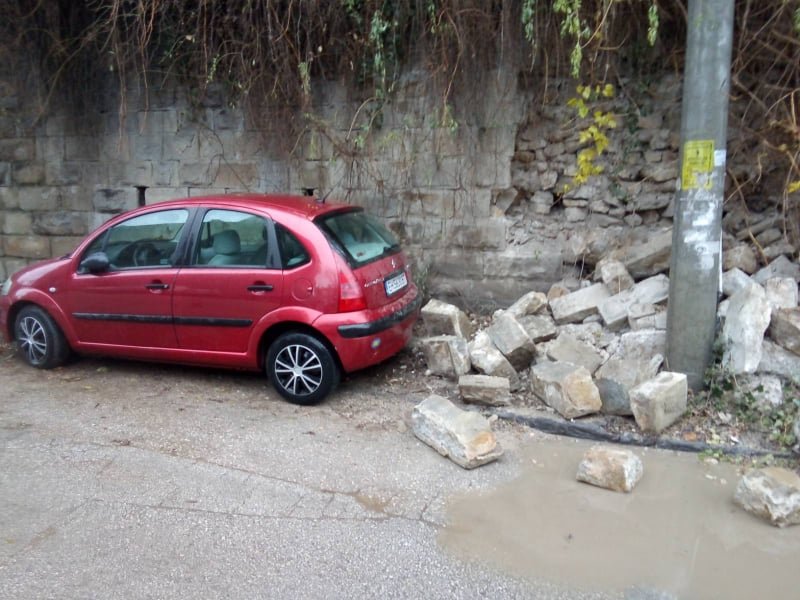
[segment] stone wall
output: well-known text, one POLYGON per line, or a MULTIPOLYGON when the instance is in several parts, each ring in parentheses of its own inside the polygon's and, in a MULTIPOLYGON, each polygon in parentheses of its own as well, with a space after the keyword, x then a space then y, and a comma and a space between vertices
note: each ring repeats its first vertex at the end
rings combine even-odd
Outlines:
POLYGON ((583 146, 579 134, 592 125, 592 116, 580 120, 566 101, 575 94, 574 82, 549 82, 547 94, 520 88, 516 74, 500 70, 483 75, 479 88, 445 106, 423 73, 413 70, 403 78, 389 102, 379 108, 338 83, 314 82, 307 129, 299 137, 288 139, 277 117, 273 128, 267 119, 248 119, 244 111, 227 106, 221 94, 211 94, 198 104, 177 88, 143 92, 129 89, 123 102, 112 93, 100 109, 81 116, 52 102, 49 112, 39 116, 26 93, 5 81, 0 88, 0 280, 30 261, 69 252, 80 238, 111 216, 136 205, 178 197, 230 191, 287 191, 297 193, 310 186, 334 199, 360 204, 382 217, 399 234, 416 263, 420 282, 431 292, 480 309, 510 302, 529 289, 546 289, 552 282, 578 275, 606 251, 670 226, 677 167, 680 83, 669 76, 634 102, 622 93, 601 106, 617 115, 618 127, 609 131, 610 145, 598 162, 605 172, 561 194, 576 172, 576 155, 583 146))

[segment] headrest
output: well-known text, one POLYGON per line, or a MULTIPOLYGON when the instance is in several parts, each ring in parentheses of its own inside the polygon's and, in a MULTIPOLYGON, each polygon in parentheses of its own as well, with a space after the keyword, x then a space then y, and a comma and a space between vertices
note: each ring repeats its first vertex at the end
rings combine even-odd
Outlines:
POLYGON ((215 253, 220 254, 236 254, 240 252, 241 247, 239 234, 234 230, 224 230, 214 235, 213 242, 213 248, 215 253))

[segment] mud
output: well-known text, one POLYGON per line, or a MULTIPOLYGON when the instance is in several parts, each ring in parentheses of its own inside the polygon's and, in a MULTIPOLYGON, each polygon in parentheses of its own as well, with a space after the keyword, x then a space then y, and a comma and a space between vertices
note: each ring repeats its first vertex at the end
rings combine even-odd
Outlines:
POLYGON ((780 530, 742 511, 731 500, 738 480, 737 467, 729 464, 706 464, 695 455, 643 449, 636 452, 644 462, 644 476, 632 494, 615 493, 575 481, 575 472, 588 443, 561 439, 530 443, 525 469, 518 479, 483 495, 472 494, 453 498, 448 505, 448 526, 441 531, 438 542, 447 550, 462 559, 489 563, 504 572, 533 581, 543 580, 591 591, 628 594, 633 590, 649 590, 681 598, 796 598, 800 581, 800 526, 780 530))

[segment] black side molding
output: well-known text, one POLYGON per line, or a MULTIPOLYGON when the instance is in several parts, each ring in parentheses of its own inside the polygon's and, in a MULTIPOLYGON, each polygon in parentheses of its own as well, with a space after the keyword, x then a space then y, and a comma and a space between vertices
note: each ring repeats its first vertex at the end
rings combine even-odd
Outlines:
POLYGON ((418 310, 422 303, 422 296, 418 293, 415 299, 400 310, 392 314, 375 321, 360 324, 342 325, 338 327, 338 331, 341 336, 349 339, 362 337, 376 334, 387 329, 404 320, 410 315, 418 310))

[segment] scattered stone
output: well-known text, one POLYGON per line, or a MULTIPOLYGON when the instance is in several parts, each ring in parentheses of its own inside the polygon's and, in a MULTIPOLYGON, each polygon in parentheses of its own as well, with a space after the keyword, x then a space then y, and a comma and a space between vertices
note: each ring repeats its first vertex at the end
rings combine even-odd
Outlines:
POLYGON ((756 285, 755 281, 745 273, 738 268, 734 268, 722 274, 722 289, 723 293, 726 297, 730 297, 734 295, 740 290, 752 285, 756 285))
POLYGON ((605 357, 593 346, 574 337, 567 333, 561 333, 557 338, 548 344, 545 351, 547 356, 553 361, 571 363, 576 365, 585 367, 590 373, 594 373, 603 362, 605 357))
POLYGON ((412 412, 412 430, 416 437, 433 448, 443 456, 447 457, 460 466, 466 469, 471 469, 493 461, 500 457, 503 452, 495 437, 488 420, 476 412, 461 410, 447 399, 437 395, 432 395, 417 405, 412 412))
POLYGON ((741 392, 751 395, 759 408, 763 411, 767 411, 782 405, 784 401, 783 386, 781 380, 778 376, 766 374, 751 375, 741 382, 741 392))
POLYGON ((650 237, 646 242, 628 247, 611 253, 611 257, 621 261, 635 279, 645 278, 666 271, 669 267, 670 256, 672 244, 672 230, 668 229, 650 237))
POLYGON ((556 283, 551 286, 547 294, 548 303, 550 303, 554 300, 561 297, 568 295, 571 291, 562 283, 556 283))
POLYGON ((753 280, 760 284, 763 284, 770 279, 774 277, 788 277, 800 282, 800 265, 794 263, 785 256, 781 255, 765 267, 760 270, 753 276, 753 280))
POLYGON ((597 313, 599 304, 610 296, 609 292, 604 283, 598 283, 554 299, 550 300, 550 307, 554 318, 558 324, 579 322, 589 316, 597 313))
POLYGON ((531 315, 520 317, 518 320, 535 344, 548 341, 556 337, 557 331, 555 323, 551 317, 544 315, 531 315))
POLYGON ((596 378, 595 383, 601 398, 602 405, 601 410, 602 413, 612 415, 629 416, 633 415, 630 403, 629 389, 618 382, 611 379, 600 378, 596 378))
POLYGON ((764 340, 762 347, 762 357, 758 367, 757 371, 761 373, 770 373, 782 376, 800 386, 800 356, 786 350, 780 346, 768 340, 764 340))
POLYGON ((784 278, 776 277, 768 280, 764 285, 767 301, 773 309, 794 308, 798 307, 798 284, 793 278, 784 278))
POLYGON ((663 361, 663 355, 657 354, 648 360, 640 358, 625 358, 613 357, 606 361, 596 372, 597 384, 603 404, 602 412, 607 414, 624 415, 632 415, 629 394, 630 390, 641 383, 655 378, 663 361))
POLYGON ((421 310, 421 317, 424 325, 429 336, 454 335, 468 340, 472 333, 472 326, 467 316, 464 312, 454 305, 440 301, 432 298, 421 310))
POLYGON ((662 357, 666 356, 666 331, 660 330, 641 330, 622 334, 619 339, 619 346, 615 354, 619 358, 632 358, 650 361, 658 355, 662 357))
POLYGON ((598 309, 607 327, 613 330, 620 329, 627 321, 629 308, 634 304, 641 303, 657 303, 667 300, 669 293, 669 279, 664 275, 657 275, 639 282, 631 288, 604 300, 599 304, 598 309))
POLYGON ((678 420, 686 412, 688 390, 686 374, 665 371, 659 374, 654 378, 638 385, 630 391, 631 408, 638 426, 642 431, 658 433, 662 431, 678 420))
POLYGON ((771 317, 769 331, 770 336, 773 341, 782 347, 800 356, 800 308, 785 308, 787 309, 773 310, 771 317))
POLYGON ((778 467, 770 467, 759 469, 754 469, 745 474, 739 482, 734 497, 734 501, 748 512, 766 520, 778 527, 783 527, 800 523, 800 477, 791 470, 778 467))
POLYGON ((469 351, 466 340, 458 336, 450 335, 445 335, 426 338, 423 338, 420 342, 428 367, 432 374, 456 379, 461 375, 469 373, 471 366, 469 351))
POLYGON ((755 252, 749 244, 741 244, 728 249, 723 254, 723 270, 727 271, 736 268, 749 275, 755 272, 759 266, 755 252))
POLYGON ((534 315, 547 305, 548 300, 546 295, 540 292, 533 291, 526 294, 519 299, 507 309, 507 313, 518 319, 528 315, 534 315))
POLYGON ((485 375, 462 375, 458 381, 458 386, 461 397, 465 402, 481 404, 489 406, 507 406, 510 402, 510 386, 509 379, 505 377, 497 377, 485 375))
POLYGON ((604 258, 598 262, 595 268, 595 277, 601 280, 612 294, 618 294, 634 286, 634 281, 622 262, 609 258, 604 258))
POLYGON ((590 448, 585 454, 578 468, 576 477, 579 481, 614 491, 630 493, 643 475, 643 466, 639 457, 629 450, 603 447, 598 445, 590 448))
POLYGON ((534 394, 564 417, 569 419, 597 412, 601 409, 602 403, 596 386, 593 382, 590 373, 586 368, 568 363, 553 363, 543 362, 535 365, 531 370, 531 389, 534 394))
POLYGON ((490 376, 504 377, 509 379, 511 389, 517 389, 519 385, 519 380, 517 372, 504 356, 496 347, 486 331, 479 331, 473 340, 468 346, 469 353, 472 365, 479 371, 490 376))
POLYGON ((493 343, 508 360, 517 371, 527 369, 534 358, 535 352, 535 345, 523 326, 512 316, 507 313, 499 314, 486 330, 493 343))
POLYGON ((645 303, 633 303, 628 310, 628 323, 631 329, 635 331, 653 329, 658 329, 665 330, 667 325, 667 311, 653 304, 645 303))
POLYGON ((722 333, 722 338, 725 345, 725 350, 723 356, 723 365, 731 369, 736 374, 755 372, 761 359, 762 345, 764 334, 770 322, 770 307, 767 301, 764 288, 759 285, 753 285, 740 290, 731 299, 722 333))

